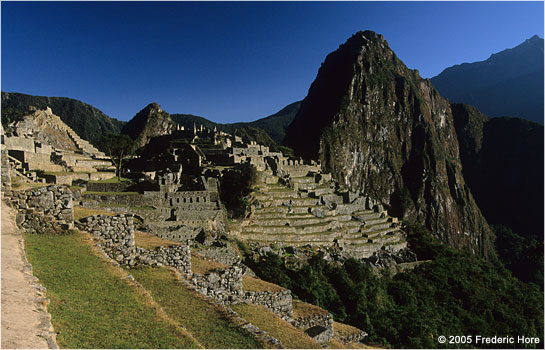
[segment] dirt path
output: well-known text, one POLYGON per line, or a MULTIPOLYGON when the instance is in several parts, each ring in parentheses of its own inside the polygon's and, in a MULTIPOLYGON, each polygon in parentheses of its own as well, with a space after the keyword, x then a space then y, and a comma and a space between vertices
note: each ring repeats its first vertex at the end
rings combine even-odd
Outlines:
POLYGON ((55 339, 55 335, 50 320, 50 315, 46 310, 47 300, 45 296, 45 289, 39 283, 38 279, 32 275, 32 268, 26 259, 23 248, 23 240, 15 225, 16 210, 7 206, 2 202, 1 209, 1 349, 10 348, 14 349, 27 348, 31 349, 58 348, 55 339))

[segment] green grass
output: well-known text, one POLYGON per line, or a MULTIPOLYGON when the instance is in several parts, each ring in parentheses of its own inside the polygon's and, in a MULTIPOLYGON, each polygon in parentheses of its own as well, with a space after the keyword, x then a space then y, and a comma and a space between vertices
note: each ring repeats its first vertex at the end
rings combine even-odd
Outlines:
POLYGON ((133 276, 151 293, 154 299, 172 319, 181 324, 202 344, 207 348, 263 348, 264 345, 259 342, 249 333, 235 324, 224 311, 200 298, 198 293, 189 289, 179 281, 173 272, 165 268, 143 268, 132 271, 133 276))
POLYGON ((93 252, 86 235, 79 232, 74 234, 57 236, 28 234, 24 234, 27 256, 33 267, 34 274, 47 289, 47 296, 52 300, 48 307, 57 336, 57 342, 61 348, 195 348, 200 345, 189 335, 178 328, 169 320, 161 316, 147 298, 134 286, 124 279, 127 273, 116 267, 110 266, 93 252))
POLYGON ((296 328, 273 313, 265 307, 251 304, 239 304, 231 306, 238 314, 243 318, 266 332, 273 337, 281 341, 284 347, 294 349, 319 349, 321 346, 301 330, 296 328))

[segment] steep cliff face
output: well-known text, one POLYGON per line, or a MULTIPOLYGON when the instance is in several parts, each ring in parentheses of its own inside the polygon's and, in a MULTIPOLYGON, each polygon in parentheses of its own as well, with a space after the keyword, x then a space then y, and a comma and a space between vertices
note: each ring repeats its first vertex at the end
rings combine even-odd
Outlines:
POLYGON ((163 111, 161 107, 156 103, 151 103, 139 112, 122 128, 121 133, 128 135, 134 140, 137 148, 143 147, 148 143, 150 139, 154 137, 168 134, 175 129, 176 125, 167 112, 163 111))
POLYGON ((457 139, 449 103, 441 97, 429 81, 422 79, 416 71, 409 70, 396 56, 382 36, 370 31, 357 33, 327 57, 292 123, 288 129, 284 143, 306 158, 317 158, 336 179, 352 190, 364 192, 390 206, 390 214, 423 223, 445 242, 455 247, 465 247, 478 254, 487 255, 491 250, 491 232, 463 179, 457 139))
POLYGON ((501 224, 509 227, 519 235, 543 241, 544 185, 543 183, 544 173, 543 125, 519 118, 489 118, 471 106, 463 104, 452 104, 453 117, 460 146, 460 156, 463 167, 463 174, 480 208, 488 221, 493 224, 501 224))

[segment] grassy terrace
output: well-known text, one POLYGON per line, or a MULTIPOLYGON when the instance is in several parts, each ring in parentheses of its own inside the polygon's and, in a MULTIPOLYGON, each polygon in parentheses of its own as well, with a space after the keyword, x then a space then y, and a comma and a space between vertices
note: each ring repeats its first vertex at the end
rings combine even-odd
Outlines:
POLYGON ((133 276, 151 293, 154 299, 172 319, 181 324, 207 348, 263 348, 263 344, 259 342, 249 333, 234 323, 226 312, 218 307, 202 299, 198 293, 187 288, 176 276, 173 272, 165 268, 144 268, 131 271, 133 276))
POLYGON ((135 245, 142 248, 147 249, 154 249, 161 246, 166 247, 173 245, 181 245, 181 243, 162 238, 157 236, 139 231, 135 231, 135 245))
POLYGON ((292 303, 293 309, 293 318, 300 318, 307 317, 315 315, 327 315, 328 313, 327 311, 315 305, 300 301, 294 299, 292 303))
POLYGON ((248 276, 243 276, 242 284, 243 286, 243 290, 246 291, 265 292, 263 291, 277 292, 281 292, 286 290, 286 289, 278 285, 259 279, 248 276))
POLYGON ((195 348, 200 346, 188 333, 181 330, 170 320, 160 314, 150 300, 138 289, 126 279, 127 272, 108 264, 94 253, 87 236, 79 232, 74 234, 57 236, 24 234, 27 256, 33 267, 34 274, 47 289, 47 295, 51 301, 48 309, 52 316, 52 322, 57 332, 57 342, 61 348, 195 348))
POLYGON ((294 349, 318 349, 322 347, 319 344, 307 335, 301 330, 294 327, 264 307, 251 304, 239 304, 231 306, 238 314, 243 318, 266 332, 273 337, 274 337, 281 341, 284 347, 294 349))
POLYGON ((226 268, 227 266, 221 263, 214 261, 208 260, 201 256, 192 253, 191 258, 191 268, 193 273, 198 273, 202 275, 212 270, 220 268, 226 268))

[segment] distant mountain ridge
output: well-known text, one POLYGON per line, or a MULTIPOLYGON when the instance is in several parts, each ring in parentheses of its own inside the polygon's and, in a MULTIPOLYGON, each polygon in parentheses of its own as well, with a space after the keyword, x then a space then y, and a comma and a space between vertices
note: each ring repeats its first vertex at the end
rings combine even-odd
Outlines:
POLYGON ((267 133, 276 143, 280 144, 284 138, 286 130, 293 120, 301 105, 301 100, 288 105, 279 111, 269 116, 250 122, 227 123, 227 124, 216 123, 202 117, 189 114, 172 114, 171 117, 177 123, 187 128, 192 128, 194 122, 198 125, 202 125, 208 128, 212 128, 216 127, 218 130, 233 134, 236 129, 241 129, 249 127, 261 129, 267 133))
POLYGON ((2 121, 3 125, 9 121, 19 120, 26 115, 31 114, 30 107, 42 110, 49 106, 54 114, 60 116, 61 120, 69 126, 82 138, 96 146, 98 141, 102 135, 109 133, 119 133, 121 129, 126 123, 110 117, 98 109, 90 105, 75 99, 63 97, 54 97, 36 96, 19 93, 1 91, 2 121))
POLYGON ((135 140, 137 147, 142 147, 149 141, 151 137, 169 134, 175 127, 175 123, 187 129, 203 126, 209 129, 214 129, 241 136, 247 141, 255 141, 261 144, 274 147, 282 141, 285 135, 285 131, 293 119, 299 108, 301 102, 295 102, 285 107, 278 112, 270 116, 251 122, 242 122, 226 124, 216 123, 205 118, 189 114, 170 114, 162 110, 160 106, 155 103, 151 103, 132 118, 123 128, 121 132, 128 135, 135 140))
MULTIPOLYGON (((30 106, 43 110, 48 106, 52 108, 53 113, 57 115, 81 137, 96 146, 101 137, 109 133, 117 134, 122 132, 136 138, 138 133, 143 130, 147 118, 140 116, 137 120, 123 121, 110 117, 95 107, 75 99, 63 97, 36 96, 12 92, 2 92, 2 122, 4 126, 10 121, 18 120, 31 113, 30 106)), ((282 142, 287 128, 299 109, 301 101, 297 101, 285 107, 276 113, 252 122, 243 122, 224 124, 216 123, 205 118, 189 114, 169 114, 163 111, 160 113, 166 113, 174 122, 187 128, 192 128, 194 124, 201 125, 211 129, 215 127, 219 130, 233 134, 237 129, 245 136, 253 140, 269 145, 282 142)), ((152 109, 161 107, 157 104, 152 103, 138 113, 146 110, 152 114, 152 109)))
POLYGON ((431 78, 433 84, 442 96, 448 98, 451 103, 465 103, 476 107, 483 113, 491 117, 510 116, 521 117, 543 124, 544 112, 544 40, 535 35, 517 46, 491 55, 486 61, 459 64, 448 68, 435 77, 431 78))

